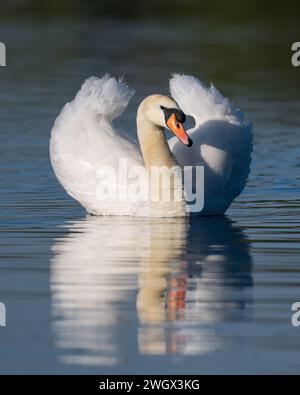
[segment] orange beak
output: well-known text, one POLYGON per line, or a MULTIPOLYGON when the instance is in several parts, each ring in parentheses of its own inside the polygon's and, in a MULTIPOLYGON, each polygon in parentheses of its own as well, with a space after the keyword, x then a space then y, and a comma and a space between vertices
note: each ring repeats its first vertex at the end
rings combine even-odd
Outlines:
POLYGON ((177 137, 183 144, 189 147, 192 146, 192 141, 189 136, 188 136, 182 123, 179 123, 176 118, 175 114, 172 114, 166 123, 168 127, 177 137))

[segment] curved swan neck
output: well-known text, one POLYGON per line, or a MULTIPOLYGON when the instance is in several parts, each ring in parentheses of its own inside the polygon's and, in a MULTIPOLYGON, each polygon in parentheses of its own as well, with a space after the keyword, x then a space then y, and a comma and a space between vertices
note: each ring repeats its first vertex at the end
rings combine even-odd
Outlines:
POLYGON ((159 126, 154 124, 145 118, 143 112, 143 108, 144 107, 140 106, 138 111, 137 118, 137 127, 138 137, 140 145, 146 168, 149 169, 153 166, 166 166, 171 168, 177 164, 175 159, 170 149, 165 136, 163 128, 159 126))
POLYGON ((165 186, 161 179, 156 183, 152 184, 152 173, 155 167, 161 169, 166 167, 170 169, 171 173, 178 166, 165 137, 163 128, 151 122, 143 115, 143 102, 139 108, 137 116, 137 128, 140 145, 146 168, 151 179, 151 193, 150 191, 151 197, 157 195, 159 200, 151 201, 151 216, 159 216, 161 212, 166 216, 186 216, 185 206, 185 202, 183 199, 183 186, 181 177, 175 172, 171 178, 170 191, 170 200, 164 200, 164 192, 168 191, 168 186, 165 186), (179 200, 176 199, 180 196, 179 200))

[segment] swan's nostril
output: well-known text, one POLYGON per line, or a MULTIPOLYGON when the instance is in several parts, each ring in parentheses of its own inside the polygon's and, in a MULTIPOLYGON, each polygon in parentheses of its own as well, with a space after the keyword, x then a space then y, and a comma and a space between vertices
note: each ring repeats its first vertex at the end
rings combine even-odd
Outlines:
POLYGON ((189 137, 187 146, 190 147, 193 145, 193 142, 191 138, 189 137))

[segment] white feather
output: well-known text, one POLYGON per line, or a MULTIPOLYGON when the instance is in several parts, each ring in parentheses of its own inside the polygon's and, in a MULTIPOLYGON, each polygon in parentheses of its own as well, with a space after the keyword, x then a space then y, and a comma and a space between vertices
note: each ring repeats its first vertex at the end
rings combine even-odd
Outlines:
POLYGON ((86 80, 77 94, 74 101, 78 108, 86 108, 92 110, 99 115, 103 115, 111 121, 120 116, 126 108, 131 97, 134 95, 135 91, 129 88, 122 77, 118 80, 112 77, 108 74, 106 74, 101 78, 91 77, 86 80))
POLYGON ((193 146, 189 148, 180 143, 176 137, 169 140, 169 145, 172 151, 180 165, 204 166, 204 189, 205 203, 201 215, 223 215, 232 202, 244 189, 250 169, 252 146, 252 124, 244 122, 243 112, 237 109, 212 85, 208 88, 200 81, 192 76, 175 74, 170 81, 170 93, 184 112, 195 119, 195 127, 187 131, 193 142, 193 146))
MULTIPOLYGON (((101 166, 110 166, 118 174, 119 158, 127 158, 129 170, 132 166, 144 165, 138 148, 124 137, 120 132, 115 130, 112 124, 112 120, 119 116, 125 109, 134 92, 122 81, 106 75, 101 78, 91 77, 85 82, 73 101, 65 105, 57 119, 51 132, 50 151, 50 159, 57 178, 68 193, 85 207, 89 213, 101 215, 138 215, 139 210, 145 212, 142 204, 137 205, 129 201, 125 202, 111 201, 104 202, 96 198, 101 183, 98 171, 101 166)), ((117 184, 117 188, 122 187, 117 184)))
POLYGON ((219 91, 211 84, 209 88, 208 88, 199 80, 192 76, 186 75, 174 74, 172 79, 170 81, 170 90, 171 96, 175 99, 182 110, 188 115, 193 116, 196 122, 196 126, 210 119, 226 120, 230 123, 240 125, 243 121, 243 114, 232 106, 228 99, 223 97, 219 91))

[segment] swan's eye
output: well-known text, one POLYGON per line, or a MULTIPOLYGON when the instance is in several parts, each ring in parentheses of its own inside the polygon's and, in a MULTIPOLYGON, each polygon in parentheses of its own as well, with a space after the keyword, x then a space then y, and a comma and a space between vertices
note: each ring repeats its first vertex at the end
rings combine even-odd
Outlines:
POLYGON ((186 121, 186 117, 184 113, 180 110, 176 110, 174 111, 177 121, 180 123, 184 123, 186 121))
POLYGON ((174 108, 167 108, 161 105, 160 108, 163 110, 166 122, 167 122, 170 117, 174 114, 178 123, 184 123, 186 119, 185 115, 181 110, 174 108))

